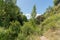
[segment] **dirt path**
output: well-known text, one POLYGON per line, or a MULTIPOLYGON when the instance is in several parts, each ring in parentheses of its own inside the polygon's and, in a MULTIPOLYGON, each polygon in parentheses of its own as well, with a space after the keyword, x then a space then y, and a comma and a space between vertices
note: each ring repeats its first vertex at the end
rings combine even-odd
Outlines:
POLYGON ((41 36, 40 39, 43 40, 47 40, 49 39, 44 36, 41 36))

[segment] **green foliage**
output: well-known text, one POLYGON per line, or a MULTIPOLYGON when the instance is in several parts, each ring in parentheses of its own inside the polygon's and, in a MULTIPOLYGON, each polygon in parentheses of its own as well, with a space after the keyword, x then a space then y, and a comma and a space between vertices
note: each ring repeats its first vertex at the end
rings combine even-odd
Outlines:
POLYGON ((24 22, 27 22, 28 20, 26 16, 24 15, 22 15, 22 18, 24 22))
POLYGON ((33 9, 31 14, 31 18, 34 19, 35 18, 37 13, 36 12, 36 6, 34 4, 33 9))
POLYGON ((26 16, 24 15, 19 15, 18 14, 17 19, 20 23, 21 25, 25 24, 23 23, 28 21, 28 20, 26 16))
POLYGON ((36 10, 36 6, 34 5, 32 10, 31 17, 30 21, 35 28, 36 22, 36 13, 37 15, 36 10))
POLYGON ((32 23, 27 22, 27 24, 26 22, 22 28, 22 32, 26 35, 29 35, 34 33, 35 30, 34 29, 33 25, 30 24, 32 23))
POLYGON ((40 28, 39 27, 35 27, 30 23, 32 22, 25 22, 25 24, 21 27, 21 31, 18 36, 17 39, 18 40, 28 40, 29 39, 30 40, 29 36, 36 35, 40 35, 40 28))
POLYGON ((10 40, 9 35, 9 30, 8 29, 4 30, 6 29, 0 27, 0 40, 10 40))
POLYGON ((20 8, 16 5, 16 0, 6 0, 4 1, 4 0, 0 0, 0 40, 31 40, 32 39, 33 40, 33 38, 32 35, 36 36, 35 35, 39 35, 40 36, 40 35, 43 35, 44 32, 48 30, 51 29, 51 30, 56 30, 56 29, 60 28, 60 4, 59 3, 60 3, 60 0, 54 0, 54 4, 55 6, 54 7, 49 7, 49 8, 47 8, 46 12, 43 14, 42 15, 36 17, 37 12, 36 12, 36 6, 34 5, 31 13, 31 19, 28 20, 27 17, 25 15, 23 15, 23 12, 20 11, 20 8), (37 24, 40 24, 40 25, 37 25, 37 24), (57 5, 57 6, 56 5, 57 5), (30 38, 31 38, 31 39, 30 38))
POLYGON ((23 22, 26 21, 27 21, 27 20, 26 16, 22 15, 22 13, 21 13, 19 8, 15 5, 12 3, 13 4, 9 3, 6 3, 11 1, 13 0, 7 0, 9 1, 6 0, 2 2, 1 0, 1 3, 4 3, 0 5, 0 9, 1 7, 0 12, 0 26, 4 26, 4 27, 8 28, 11 21, 15 21, 15 20, 19 21, 22 26, 23 24, 23 22), (5 3, 5 1, 6 1, 6 2, 5 3), (3 13, 3 14, 2 15, 2 13, 3 13))
POLYGON ((13 3, 11 3, 15 1, 11 0, 4 0, 6 1, 0 0, 0 27, 2 27, 0 31, 1 31, 0 34, 0 40, 15 40, 17 37, 19 32, 20 34, 21 30, 21 25, 24 23, 22 22, 27 22, 27 20, 26 16, 21 13, 19 8, 13 3))
POLYGON ((20 32, 20 27, 21 27, 19 22, 17 21, 13 21, 12 23, 11 21, 9 28, 10 34, 8 35, 11 35, 10 39, 13 40, 17 37, 19 32, 20 32))
POLYGON ((14 33, 18 34, 20 31, 20 23, 17 21, 13 21, 12 23, 11 21, 9 28, 12 33, 14 33))
POLYGON ((26 36, 22 33, 19 33, 19 34, 16 40, 26 40, 26 36))
POLYGON ((54 5, 58 5, 60 2, 60 0, 54 0, 54 5))
POLYGON ((17 4, 16 3, 17 0, 5 0, 6 4, 7 3, 17 4))
POLYGON ((60 23, 60 22, 56 22, 60 20, 60 4, 58 4, 58 5, 53 7, 49 7, 43 15, 45 18, 45 19, 40 25, 42 36, 43 34, 43 33, 50 29, 54 31, 58 29, 59 28, 60 28, 58 23, 60 23))
POLYGON ((60 22, 58 22, 56 22, 60 20, 60 14, 56 14, 54 15, 49 17, 43 22, 42 23, 40 26, 43 27, 43 30, 46 31, 50 29, 52 30, 56 30, 56 29, 60 28, 58 24, 59 23, 60 23, 60 22))
POLYGON ((56 14, 56 12, 54 8, 56 7, 51 7, 49 6, 46 10, 46 12, 42 15, 46 18, 47 18, 55 14, 56 14))

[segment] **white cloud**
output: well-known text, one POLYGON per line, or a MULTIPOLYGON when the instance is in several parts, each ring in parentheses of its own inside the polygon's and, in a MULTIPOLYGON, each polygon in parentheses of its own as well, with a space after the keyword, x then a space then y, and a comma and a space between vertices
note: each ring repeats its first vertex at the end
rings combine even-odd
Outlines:
MULTIPOLYGON (((30 19, 31 15, 32 14, 23 14, 28 18, 26 19, 30 19)), ((42 14, 40 14, 35 15, 38 16, 42 14)))

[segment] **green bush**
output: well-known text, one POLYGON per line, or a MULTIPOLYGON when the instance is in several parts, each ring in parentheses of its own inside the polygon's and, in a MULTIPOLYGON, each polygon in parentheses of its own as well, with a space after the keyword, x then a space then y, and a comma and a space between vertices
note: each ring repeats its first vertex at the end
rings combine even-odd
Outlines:
POLYGON ((0 40, 10 40, 9 37, 9 30, 7 29, 6 31, 5 29, 0 27, 0 40))
POLYGON ((16 40, 26 40, 26 37, 23 33, 19 33, 18 38, 17 36, 16 40))
POLYGON ((27 35, 33 34, 35 31, 33 26, 28 22, 26 22, 22 28, 21 28, 23 33, 27 35))
POLYGON ((18 35, 18 34, 20 31, 20 27, 21 27, 19 22, 18 21, 14 21, 10 23, 9 30, 10 31, 9 34, 11 37, 10 39, 14 40, 18 35))

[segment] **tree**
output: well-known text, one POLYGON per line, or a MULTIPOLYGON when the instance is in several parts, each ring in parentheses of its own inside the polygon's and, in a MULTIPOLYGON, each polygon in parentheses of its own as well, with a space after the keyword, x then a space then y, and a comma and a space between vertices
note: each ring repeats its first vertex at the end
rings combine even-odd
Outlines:
POLYGON ((23 21, 26 22, 28 21, 27 17, 24 15, 22 15, 23 21))
POLYGON ((60 2, 60 0, 54 0, 54 5, 58 5, 60 2))
POLYGON ((37 13, 36 12, 36 6, 34 5, 32 10, 31 17, 33 19, 35 19, 37 13))
POLYGON ((10 3, 16 4, 16 1, 18 0, 5 0, 5 1, 7 4, 10 3))
POLYGON ((35 20, 37 12, 36 11, 36 6, 34 5, 32 10, 31 17, 31 22, 34 27, 36 23, 36 20, 35 20))

